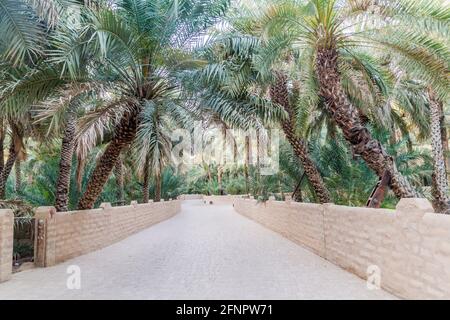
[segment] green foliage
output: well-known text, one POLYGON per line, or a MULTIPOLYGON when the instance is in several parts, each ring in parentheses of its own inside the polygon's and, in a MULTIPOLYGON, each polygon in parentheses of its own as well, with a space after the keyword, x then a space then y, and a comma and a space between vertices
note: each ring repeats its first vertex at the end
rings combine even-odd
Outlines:
MULTIPOLYGON (((209 126, 244 129, 277 127, 287 116, 283 109, 271 101, 267 92, 275 69, 284 71, 289 77, 290 100, 295 110, 297 134, 308 142, 311 154, 335 203, 363 207, 378 179, 361 159, 353 155, 319 93, 315 70, 316 52, 323 47, 337 49, 341 84, 349 100, 357 109, 364 125, 394 158, 398 169, 418 189, 426 190, 431 184, 432 162, 426 148, 430 134, 428 89, 432 88, 443 103, 448 105, 449 79, 449 6, 444 1, 412 0, 389 1, 271 0, 232 2, 225 0, 126 0, 96 1, 96 5, 73 0, 0 0, 0 117, 6 143, 15 138, 10 129, 12 123, 20 123, 27 131, 21 139, 29 140, 21 174, 25 181, 21 190, 16 191, 13 176, 7 182, 7 197, 14 200, 5 206, 28 208, 54 204, 62 135, 68 111, 77 113, 76 153, 73 158, 68 207, 74 209, 106 144, 113 139, 115 126, 123 114, 133 108, 140 108, 139 124, 135 141, 125 152, 125 203, 142 198, 142 172, 147 160, 150 165, 150 194, 154 193, 155 174, 162 173, 162 198, 173 198, 182 193, 219 194, 219 170, 223 169, 222 188, 229 194, 250 193, 262 201, 273 195, 280 197, 298 187, 304 201, 315 202, 315 194, 289 144, 282 140, 280 151, 280 172, 264 177, 256 165, 250 165, 247 181, 244 166, 197 165, 184 172, 171 160, 170 153, 176 142, 171 141, 170 132, 179 127, 191 129, 196 119, 209 126), (79 180, 77 166, 82 163, 84 169, 79 180)), ((117 201, 117 180, 111 175, 96 203, 117 201)), ((389 192, 383 205, 392 208, 397 200, 389 192)))

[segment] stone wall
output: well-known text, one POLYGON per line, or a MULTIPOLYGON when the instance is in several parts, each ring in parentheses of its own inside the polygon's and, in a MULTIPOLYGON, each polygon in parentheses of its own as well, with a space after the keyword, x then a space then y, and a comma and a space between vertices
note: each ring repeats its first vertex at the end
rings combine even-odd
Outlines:
POLYGON ((2 282, 11 279, 12 269, 13 240, 13 234, 14 216, 12 210, 8 209, 1 209, 0 212, 0 282, 2 282))
POLYGON ((144 204, 138 204, 134 201, 130 206, 113 207, 108 203, 102 204, 100 209, 54 213, 54 207, 41 207, 36 210, 36 226, 35 265, 40 266, 51 266, 69 259, 100 249, 125 238, 132 234, 173 216, 180 211, 180 200, 173 200, 144 204))
POLYGON ((235 199, 234 204, 235 210, 241 214, 256 221, 270 229, 303 246, 333 263, 365 279, 377 269, 381 272, 381 287, 400 297, 414 299, 450 299, 450 216, 434 213, 430 203, 425 199, 402 199, 394 210, 347 207, 330 204, 325 205, 270 201, 258 204, 254 199, 235 199))

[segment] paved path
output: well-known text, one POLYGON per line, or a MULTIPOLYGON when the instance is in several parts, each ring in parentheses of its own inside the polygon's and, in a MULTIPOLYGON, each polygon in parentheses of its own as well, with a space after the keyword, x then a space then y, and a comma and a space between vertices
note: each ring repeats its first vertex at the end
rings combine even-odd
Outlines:
POLYGON ((231 206, 207 205, 197 200, 183 202, 182 212, 172 218, 101 250, 79 257, 50 268, 29 270, 13 275, 13 279, 0 285, 0 299, 393 299, 391 295, 381 290, 371 291, 366 288, 365 281, 339 268, 277 234, 236 213, 231 206), (70 290, 66 288, 67 268, 71 265, 78 265, 81 269, 81 290, 70 290))

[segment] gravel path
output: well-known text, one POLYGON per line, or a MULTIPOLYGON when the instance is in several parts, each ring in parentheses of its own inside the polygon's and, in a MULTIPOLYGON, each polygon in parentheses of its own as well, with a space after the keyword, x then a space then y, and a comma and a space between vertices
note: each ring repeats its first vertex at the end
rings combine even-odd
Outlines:
POLYGON ((207 205, 198 200, 183 202, 182 212, 174 217, 108 247, 49 268, 24 271, 14 275, 11 281, 0 284, 0 299, 394 299, 391 295, 381 290, 368 290, 364 281, 291 242, 281 236, 234 212, 231 206, 207 205), (69 265, 78 265, 81 271, 81 289, 67 289, 66 283, 68 275, 66 271, 69 265))

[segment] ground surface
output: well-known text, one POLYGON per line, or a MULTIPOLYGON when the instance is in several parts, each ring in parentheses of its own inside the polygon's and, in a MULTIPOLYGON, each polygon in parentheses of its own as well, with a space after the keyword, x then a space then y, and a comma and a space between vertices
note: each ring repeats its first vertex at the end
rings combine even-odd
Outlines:
POLYGON ((50 268, 29 270, 15 274, 10 281, 0 284, 0 299, 390 299, 395 298, 382 290, 369 291, 364 281, 295 244, 279 235, 236 213, 231 206, 207 205, 198 200, 183 202, 182 211, 178 215, 106 248, 71 260, 50 268), (81 289, 67 289, 67 267, 74 264, 81 268, 81 289))

